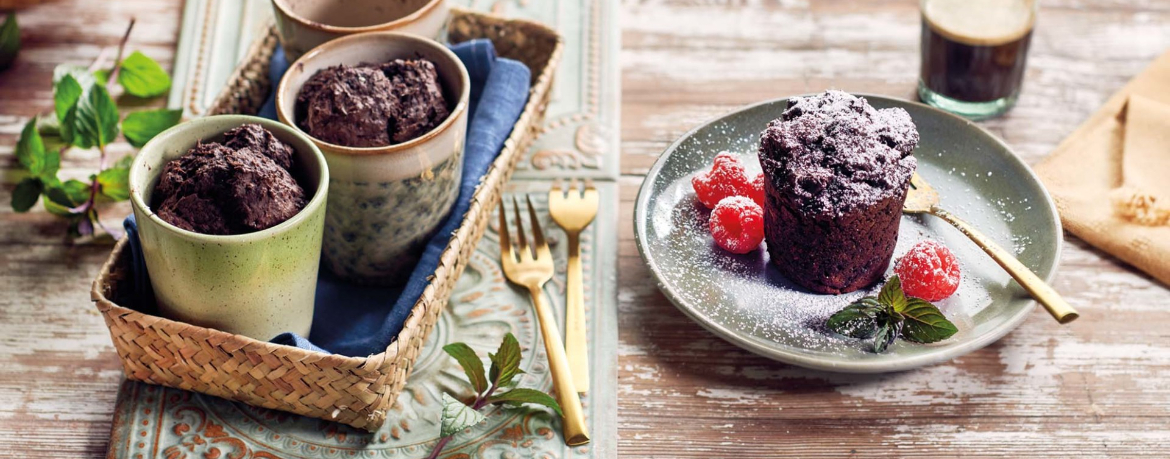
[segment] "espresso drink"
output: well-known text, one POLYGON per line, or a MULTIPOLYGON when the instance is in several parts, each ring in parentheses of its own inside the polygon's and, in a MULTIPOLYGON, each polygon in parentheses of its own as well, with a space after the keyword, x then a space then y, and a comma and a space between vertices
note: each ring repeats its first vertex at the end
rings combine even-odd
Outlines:
POLYGON ((1013 102, 1021 86, 1035 15, 1034 0, 923 0, 922 7, 921 83, 931 92, 956 101, 976 103, 1006 101, 1002 109, 1013 102))

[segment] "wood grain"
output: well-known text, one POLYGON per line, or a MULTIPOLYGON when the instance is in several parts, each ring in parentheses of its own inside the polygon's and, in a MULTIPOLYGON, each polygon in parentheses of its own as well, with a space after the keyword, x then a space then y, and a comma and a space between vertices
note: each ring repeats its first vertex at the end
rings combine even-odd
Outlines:
MULTIPOLYGON (((821 373, 782 365, 735 348, 691 322, 657 291, 635 248, 630 218, 641 177, 668 144, 702 121, 755 101, 830 88, 911 98, 917 73, 918 17, 913 0, 848 1, 838 0, 633 0, 622 2, 623 46, 622 162, 619 278, 619 436, 622 457, 1166 457, 1170 436, 1170 290, 1070 236, 1055 285, 1082 314, 1080 321, 1060 328, 1039 309, 1019 329, 997 343, 949 363, 892 375, 864 376, 821 373)), ((110 419, 121 371, 104 327, 85 294, 109 245, 62 245, 63 224, 43 213, 13 214, 7 205, 14 182, 12 144, 26 118, 51 108, 49 76, 58 62, 90 63, 104 47, 113 47, 131 15, 140 20, 130 44, 170 66, 180 17, 180 2, 72 0, 53 2, 19 13, 26 44, 16 67, 0 75, 0 266, 0 457, 100 457, 105 453, 110 419)), ((1044 0, 1020 104, 1007 116, 983 123, 1034 164, 1125 82, 1170 45, 1170 3, 1144 0, 1044 0)), ((64 160, 62 176, 84 178, 97 164, 96 152, 71 152, 64 160)), ((129 208, 110 209, 109 216, 125 215, 129 208)), ((114 155, 132 151, 120 144, 114 155)))

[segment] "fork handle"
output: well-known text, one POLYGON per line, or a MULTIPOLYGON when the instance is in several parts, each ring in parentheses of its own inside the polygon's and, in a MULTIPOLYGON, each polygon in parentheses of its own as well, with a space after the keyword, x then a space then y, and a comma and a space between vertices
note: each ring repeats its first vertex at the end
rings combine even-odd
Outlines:
POLYGON ((559 331, 558 323, 550 307, 544 298, 543 289, 538 285, 534 285, 529 288, 537 315, 548 359, 557 399, 563 411, 563 433, 566 443, 570 446, 584 445, 590 441, 587 425, 585 423, 581 402, 572 377, 559 331))
POLYGON ((589 392, 590 379, 586 330, 586 319, 584 307, 583 288, 583 273, 580 255, 580 232, 567 232, 568 244, 568 257, 566 279, 567 286, 566 295, 566 328, 565 335, 566 345, 565 349, 576 389, 580 394, 589 392))
POLYGON ((1003 268, 1037 301, 1044 306, 1051 315, 1061 324, 1066 324, 1079 317, 1078 312, 1062 298, 1060 294, 1012 255, 989 238, 964 221, 947 211, 936 206, 932 206, 931 213, 950 223, 974 242, 1003 268))

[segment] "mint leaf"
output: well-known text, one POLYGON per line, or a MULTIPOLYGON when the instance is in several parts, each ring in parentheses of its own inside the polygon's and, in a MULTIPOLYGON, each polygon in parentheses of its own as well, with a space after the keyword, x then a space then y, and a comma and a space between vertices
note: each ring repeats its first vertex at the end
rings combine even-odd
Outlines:
POLYGON ((871 337, 878 331, 879 325, 877 320, 879 315, 885 308, 875 297, 866 297, 860 299, 838 312, 829 317, 826 323, 827 328, 836 333, 853 338, 864 339, 871 337))
POLYGON ((932 343, 946 339, 954 335, 958 330, 956 326, 946 318, 936 306, 922 299, 913 297, 908 300, 908 305, 901 313, 905 320, 905 324, 901 331, 902 338, 916 343, 932 343))
POLYGON ((165 94, 171 85, 171 78, 156 61, 136 50, 122 61, 121 68, 118 74, 118 82, 129 94, 139 97, 153 97, 165 94))
POLYGON ((516 375, 524 373, 519 367, 521 356, 521 351, 517 340, 512 333, 507 333, 504 338, 495 354, 488 354, 492 363, 490 370, 490 380, 498 387, 504 387, 508 385, 516 375))
POLYGON ((96 82, 101 85, 106 86, 108 82, 111 70, 107 69, 100 69, 93 72, 93 76, 96 82))
POLYGON ((473 349, 463 343, 452 343, 443 347, 444 351, 457 360, 460 365, 463 369, 477 394, 481 394, 488 389, 488 384, 483 364, 473 349))
POLYGON ((178 124, 182 115, 182 110, 176 110, 158 109, 160 110, 136 111, 126 116, 122 123, 122 130, 129 143, 139 149, 158 134, 178 124))
POLYGON ((97 176, 97 180, 100 185, 100 190, 101 194, 115 201, 121 201, 128 200, 130 196, 128 180, 129 169, 125 168, 114 167, 100 172, 97 176))
POLYGON ((78 180, 72 179, 55 186, 47 186, 44 194, 46 198, 43 203, 47 211, 55 215, 62 216, 72 216, 77 215, 81 212, 72 210, 84 203, 88 200, 90 191, 90 184, 78 180))
POLYGON ((20 213, 27 212, 37 201, 43 190, 43 184, 39 179, 30 177, 24 179, 18 184, 13 192, 11 204, 14 211, 20 213))
POLYGON ((898 334, 899 333, 892 324, 885 324, 880 326, 873 338, 873 351, 876 353, 884 353, 894 341, 898 334))
POLYGON ((63 123, 69 110, 73 109, 83 93, 83 88, 74 75, 70 74, 65 74, 58 82, 54 84, 54 106, 58 121, 63 123))
POLYGON ((889 305, 893 307, 895 311, 900 312, 905 309, 907 302, 906 297, 902 289, 900 279, 897 275, 892 275, 883 286, 878 296, 878 301, 883 304, 889 305))
POLYGON ((494 395, 488 399, 488 403, 504 403, 514 405, 519 405, 527 403, 541 405, 550 408, 559 415, 563 415, 561 408, 555 399, 542 391, 524 388, 516 388, 504 393, 494 395))
POLYGON ((10 11, 4 22, 0 27, 0 70, 8 69, 19 53, 21 43, 20 38, 20 32, 15 13, 10 11))
POLYGON ((94 84, 87 87, 77 104, 75 117, 73 121, 74 135, 73 144, 83 148, 102 147, 113 142, 117 136, 119 115, 115 104, 106 89, 102 86, 94 84))
POLYGON ((476 425, 483 421, 487 417, 444 392, 442 395, 443 407, 441 418, 441 422, 440 437, 446 437, 451 436, 463 430, 476 425))
POLYGON ((22 131, 15 150, 15 154, 19 163, 29 171, 32 176, 37 177, 41 176, 45 170, 46 164, 45 150, 43 141, 36 127, 36 119, 34 118, 27 122, 22 131))

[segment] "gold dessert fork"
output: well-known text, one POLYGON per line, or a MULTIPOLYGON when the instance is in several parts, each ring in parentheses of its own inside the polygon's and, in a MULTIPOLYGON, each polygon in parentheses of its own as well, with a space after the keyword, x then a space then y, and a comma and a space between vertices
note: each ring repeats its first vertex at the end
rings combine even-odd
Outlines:
POLYGON ((558 401, 563 411, 563 432, 566 443, 571 446, 586 444, 590 441, 579 396, 573 382, 555 316, 543 295, 543 285, 553 277, 554 265, 550 250, 542 232, 537 215, 530 198, 527 199, 530 221, 533 227, 533 245, 528 244, 518 201, 513 197, 517 232, 517 251, 513 251, 507 223, 505 205, 501 197, 499 212, 499 230, 502 268, 508 280, 529 290, 536 312, 558 401))
POLYGON ((1037 301, 1042 304, 1059 323, 1066 324, 1080 316, 1054 289, 1003 248, 993 242, 986 236, 959 218, 939 207, 940 195, 921 177, 916 173, 912 176, 910 188, 903 209, 903 213, 914 214, 922 213, 934 215, 948 222, 972 240, 1003 268, 1037 301))
POLYGON ((552 218, 566 233, 568 240, 568 255, 566 281, 567 285, 566 298, 566 353, 576 389, 581 393, 588 393, 590 384, 583 291, 583 278, 580 254, 580 234, 593 220, 597 214, 599 202, 598 193, 591 180, 586 179, 583 190, 579 188, 577 179, 572 179, 566 193, 561 187, 559 178, 551 188, 549 194, 549 211, 552 218))

